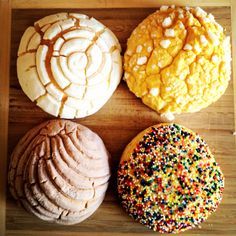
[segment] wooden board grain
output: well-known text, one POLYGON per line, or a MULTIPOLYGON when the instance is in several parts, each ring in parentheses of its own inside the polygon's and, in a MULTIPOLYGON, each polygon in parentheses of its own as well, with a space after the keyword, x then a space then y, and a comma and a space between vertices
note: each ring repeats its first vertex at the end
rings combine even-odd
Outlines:
MULTIPOLYGON (((232 59, 232 67, 234 68, 232 72, 233 73, 233 77, 234 95, 234 116, 235 132, 234 131, 235 139, 235 144, 236 142, 236 68, 236 56, 233 56, 232 59)), ((232 17, 231 22, 232 34, 231 32, 232 40, 232 55, 236 55, 236 17, 232 17)), ((234 1, 232 0, 231 5, 231 16, 236 15, 236 1, 234 1)))
POLYGON ((0 51, 0 165, 2 168, 0 180, 0 235, 4 235, 5 231, 6 197, 5 191, 6 183, 6 177, 7 151, 8 121, 9 99, 9 72, 10 50, 10 46, 11 14, 11 8, 10 1, 4 0, 6 1, 0 1, 0 27, 1 31, 0 38, 0 46, 1 44, 0 51))
POLYGON ((55 1, 42 0, 12 0, 12 8, 17 9, 48 8, 92 8, 133 8, 158 7, 164 4, 167 5, 173 5, 171 4, 180 5, 203 6, 231 6, 231 2, 235 0, 190 0, 186 1, 182 0, 167 0, 163 1, 153 0, 125 0, 88 0, 74 0, 67 1, 63 0, 57 0, 55 5, 55 1))
MULTIPOLYGON (((70 226, 53 225, 42 221, 32 216, 16 205, 9 193, 7 193, 6 222, 6 235, 36 235, 58 235, 62 236, 69 235, 109 235, 114 236, 123 234, 130 235, 146 235, 155 233, 136 223, 124 212, 118 203, 116 191, 115 175, 120 156, 127 143, 138 133, 149 126, 161 122, 160 118, 155 112, 143 105, 139 99, 129 92, 126 84, 122 81, 117 90, 105 106, 96 114, 86 118, 75 121, 87 126, 100 135, 103 139, 112 156, 112 169, 114 174, 104 202, 92 217, 78 225, 70 226)), ((201 225, 202 229, 196 229, 182 233, 186 235, 236 235, 236 151, 233 134, 234 126, 234 100, 233 81, 232 79, 229 86, 223 97, 214 104, 198 113, 177 116, 176 122, 186 126, 198 132, 206 139, 214 153, 217 160, 221 166, 226 178, 226 184, 223 201, 216 213, 211 216, 207 221, 201 225)), ((32 127, 52 117, 41 110, 24 95, 17 80, 16 71, 16 54, 20 38, 25 29, 36 20, 46 15, 61 11, 57 9, 50 10, 46 9, 40 10, 35 9, 25 10, 12 10, 12 41, 11 46, 10 81, 8 149, 9 156, 20 137, 32 127)), ((152 8, 135 8, 131 7, 119 9, 94 9, 90 7, 90 9, 63 9, 63 11, 84 13, 98 19, 112 30, 120 40, 124 52, 127 39, 132 31, 141 20, 156 10, 152 8)), ((231 35, 231 7, 203 7, 214 14, 217 21, 225 27, 228 35, 231 35)), ((29 1, 19 1, 25 3, 29 4, 29 1)), ((16 5, 17 1, 12 2, 16 5)))

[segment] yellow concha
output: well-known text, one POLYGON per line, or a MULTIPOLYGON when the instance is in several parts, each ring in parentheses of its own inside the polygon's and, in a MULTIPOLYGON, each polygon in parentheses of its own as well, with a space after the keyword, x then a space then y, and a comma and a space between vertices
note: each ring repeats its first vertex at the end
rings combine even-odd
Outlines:
POLYGON ((127 47, 124 57, 124 68, 125 70, 124 79, 127 83, 130 90, 148 106, 160 113, 166 115, 168 119, 173 119, 173 114, 178 114, 188 112, 196 112, 208 106, 221 97, 227 88, 231 72, 231 59, 230 38, 225 35, 222 27, 215 20, 212 14, 208 14, 199 7, 193 8, 170 7, 162 6, 159 10, 149 16, 139 24, 133 32, 128 40, 127 47))

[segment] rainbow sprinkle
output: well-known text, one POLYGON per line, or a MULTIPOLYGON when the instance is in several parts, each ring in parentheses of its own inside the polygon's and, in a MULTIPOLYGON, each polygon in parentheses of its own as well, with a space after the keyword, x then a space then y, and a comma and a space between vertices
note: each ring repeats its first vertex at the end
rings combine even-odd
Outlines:
POLYGON ((209 148, 206 143, 200 136, 189 130, 177 124, 161 124, 150 128, 148 132, 144 135, 131 154, 127 161, 121 161, 118 172, 118 192, 122 205, 129 214, 136 220, 153 230, 162 233, 177 233, 194 227, 206 220, 209 215, 216 210, 222 198, 222 194, 224 187, 224 177, 209 148))

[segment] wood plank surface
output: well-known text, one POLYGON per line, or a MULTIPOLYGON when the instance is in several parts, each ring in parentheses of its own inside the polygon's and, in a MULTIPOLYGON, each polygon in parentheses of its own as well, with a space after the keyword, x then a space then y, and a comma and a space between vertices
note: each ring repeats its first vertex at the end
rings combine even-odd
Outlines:
MULTIPOLYGON (((7 196, 6 219, 6 235, 18 236, 49 235, 67 236, 82 235, 86 236, 101 235, 107 236, 128 235, 143 235, 156 234, 140 224, 135 222, 122 210, 117 199, 116 188, 116 171, 122 151, 131 139, 142 130, 154 124, 161 122, 161 118, 153 111, 144 105, 134 95, 129 92, 125 83, 121 82, 117 90, 105 106, 97 113, 87 118, 74 120, 96 131, 103 139, 112 156, 112 170, 113 174, 109 188, 104 201, 100 208, 90 218, 78 225, 68 226, 56 225, 44 222, 29 214, 17 205, 8 192, 7 196)), ((208 108, 194 114, 185 114, 177 116, 176 122, 196 131, 204 137, 210 146, 226 177, 226 184, 223 201, 218 210, 198 229, 187 231, 182 235, 236 235, 236 151, 233 134, 234 128, 234 99, 233 80, 231 80, 229 87, 222 98, 208 108)), ((14 9, 12 13, 12 33, 10 73, 10 98, 8 148, 9 156, 21 136, 32 127, 46 120, 53 118, 41 110, 25 96, 19 85, 16 74, 16 54, 20 39, 24 30, 36 20, 46 15, 58 12, 58 9, 40 9, 20 10, 14 9)), ((98 19, 112 30, 119 39, 124 52, 126 45, 126 41, 132 31, 146 16, 155 11, 154 8, 125 8, 121 9, 63 9, 63 11, 84 13, 98 19)), ((231 7, 205 7, 204 9, 214 14, 217 21, 225 27, 227 34, 231 35, 231 7)))
POLYGON ((232 0, 190 0, 186 1, 180 0, 167 0, 163 1, 159 0, 79 0, 81 1, 75 0, 66 1, 64 0, 57 0, 55 5, 55 1, 41 0, 12 0, 12 9, 23 9, 30 8, 28 9, 37 8, 63 8, 61 9, 68 8, 124 8, 124 6, 127 8, 133 8, 158 7, 164 4, 167 5, 173 5, 171 4, 180 5, 203 6, 230 6, 232 0))
MULTIPOLYGON (((236 55, 236 17, 232 17, 231 21, 232 27, 232 41, 231 39, 232 45, 232 55, 235 55, 236 55)), ((236 96, 234 96, 234 116, 235 132, 234 131, 235 139, 235 144, 236 142, 236 96)), ((236 1, 234 1, 232 0, 231 12, 231 16, 236 16, 236 1)), ((236 95, 236 69, 232 70, 233 76, 234 94, 236 95)), ((234 56, 232 59, 232 67, 235 68, 236 68, 236 57, 234 56)))
POLYGON ((6 197, 5 191, 6 183, 7 148, 8 124, 9 97, 9 73, 10 51, 10 44, 11 18, 11 8, 10 1, 6 0, 0 0, 0 27, 1 31, 0 38, 0 46, 1 44, 0 51, 0 164, 1 168, 0 187, 0 235, 5 235, 5 231, 6 197))

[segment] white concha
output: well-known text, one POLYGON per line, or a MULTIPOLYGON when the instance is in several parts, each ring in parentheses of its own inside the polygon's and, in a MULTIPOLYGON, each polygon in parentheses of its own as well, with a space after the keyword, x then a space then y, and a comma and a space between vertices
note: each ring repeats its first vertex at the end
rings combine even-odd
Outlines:
POLYGON ((28 45, 27 50, 35 50, 37 49, 39 44, 40 44, 41 40, 41 36, 37 31, 32 37, 29 42, 28 45))
POLYGON ((103 142, 98 135, 87 128, 83 126, 70 121, 62 120, 51 120, 40 125, 29 131, 19 142, 12 154, 9 168, 8 181, 11 193, 16 200, 28 211, 32 213, 41 219, 51 222, 62 224, 73 224, 81 222, 95 212, 103 200, 108 186, 110 176, 109 155, 103 142))
POLYGON ((94 40, 93 39, 95 35, 95 32, 94 32, 87 30, 80 29, 77 29, 70 31, 64 34, 63 37, 66 40, 68 40, 72 38, 85 38, 90 40, 94 40))
POLYGON ((34 25, 27 28, 23 35, 18 49, 17 70, 19 82, 25 94, 40 107, 45 111, 54 116, 58 116, 62 118, 81 118, 92 114, 99 110, 109 99, 119 84, 122 74, 122 70, 121 47, 118 40, 112 31, 95 19, 79 13, 59 13, 53 15, 47 16, 37 21, 34 25))
POLYGON ((57 99, 55 100, 61 101, 63 98, 64 94, 65 93, 61 92, 61 90, 57 88, 54 84, 51 83, 47 85, 46 88, 47 92, 51 95, 57 99))
POLYGON ((47 112, 52 115, 58 116, 60 111, 61 103, 61 102, 56 100, 56 98, 55 98, 48 93, 44 96, 42 96, 37 99, 37 105, 43 109, 47 112))
MULTIPOLYGON (((48 74, 46 66, 46 58, 48 51, 48 46, 46 45, 39 45, 39 46, 36 53, 36 66, 39 77, 43 85, 49 84, 51 80, 49 75, 48 74)), ((25 76, 23 75, 21 76, 18 74, 19 81, 21 81, 21 78, 25 76)), ((17 64, 17 68, 21 68, 22 66, 21 64, 17 64)), ((17 62, 19 62, 21 57, 18 57, 17 62)), ((28 55, 28 53, 24 54, 27 55, 28 55)), ((26 94, 28 95, 27 92, 26 94)))
POLYGON ((88 19, 88 16, 83 14, 77 13, 69 13, 69 16, 71 16, 77 19, 88 19))
POLYGON ((68 17, 68 13, 58 13, 56 14, 47 16, 41 19, 36 22, 35 21, 35 25, 39 26, 41 28, 46 25, 48 24, 52 24, 58 21, 67 19, 68 17))
POLYGON ((19 47, 18 52, 18 56, 22 54, 23 53, 25 53, 28 49, 28 45, 31 39, 36 32, 35 28, 30 26, 30 27, 27 28, 22 37, 19 47))

